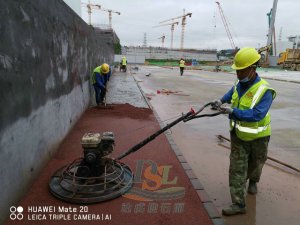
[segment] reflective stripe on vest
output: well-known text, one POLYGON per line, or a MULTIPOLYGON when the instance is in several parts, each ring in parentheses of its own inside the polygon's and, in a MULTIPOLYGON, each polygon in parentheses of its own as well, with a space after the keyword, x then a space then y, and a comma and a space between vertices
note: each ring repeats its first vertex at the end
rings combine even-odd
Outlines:
POLYGON ((258 89, 253 98, 252 103, 250 107, 250 109, 254 109, 253 108, 256 104, 258 99, 261 95, 264 90, 268 88, 267 85, 263 84, 258 88, 258 89))
MULTIPOLYGON (((235 128, 239 130, 241 132, 243 132, 253 134, 257 134, 266 130, 269 128, 270 128, 270 124, 268 124, 265 126, 255 128, 247 127, 240 125, 237 123, 235 124, 235 128)), ((232 126, 234 126, 234 122, 232 120, 232 126)))

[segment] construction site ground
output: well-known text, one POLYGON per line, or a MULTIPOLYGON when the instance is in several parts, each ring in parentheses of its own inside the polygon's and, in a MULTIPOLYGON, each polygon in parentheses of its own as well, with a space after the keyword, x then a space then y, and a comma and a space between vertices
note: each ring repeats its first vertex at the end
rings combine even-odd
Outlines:
MULTIPOLYGON (((77 224, 81 223, 92 224, 218 224, 238 225, 245 224, 254 225, 279 225, 284 224, 295 225, 299 224, 300 218, 300 179, 300 174, 294 170, 270 160, 266 162, 261 180, 258 185, 258 195, 247 195, 247 214, 230 217, 221 217, 222 208, 228 206, 231 202, 228 184, 229 148, 229 141, 218 142, 217 135, 228 137, 228 118, 224 115, 212 118, 202 118, 184 123, 180 123, 135 153, 121 160, 130 166, 134 173, 138 172, 137 164, 142 161, 146 163, 141 174, 147 176, 147 160, 151 160, 158 166, 169 168, 167 182, 173 181, 172 188, 181 188, 185 190, 183 198, 149 202, 139 199, 134 200, 128 195, 109 201, 96 204, 87 205, 87 212, 79 212, 83 215, 90 214, 100 215, 107 219, 100 222, 96 220, 92 221, 71 219, 51 220, 39 220, 35 218, 30 218, 30 213, 24 212, 24 220, 18 221, 7 220, 6 224, 77 224)), ((36 179, 32 186, 19 204, 25 208, 32 206, 38 206, 71 207, 80 210, 81 206, 63 202, 53 197, 48 190, 48 182, 54 172, 64 165, 83 155, 80 140, 85 132, 93 132, 114 131, 116 138, 116 148, 111 157, 117 156, 167 124, 189 111, 191 107, 197 108, 214 99, 221 97, 234 83, 235 75, 231 73, 215 72, 200 70, 186 70, 183 76, 179 76, 179 68, 168 69, 152 66, 132 66, 127 73, 115 72, 108 86, 107 107, 90 107, 80 119, 59 147, 56 154, 36 179)), ((288 71, 268 71, 266 76, 261 70, 262 76, 266 78, 277 91, 277 96, 271 109, 273 133, 271 139, 268 155, 299 169, 300 161, 300 125, 299 78, 288 71)), ((155 182, 148 180, 150 186, 155 187, 155 182)), ((141 187, 142 183, 136 183, 135 187, 141 187)), ((205 112, 212 112, 209 108, 205 112)), ((72 217, 77 213, 70 213, 72 217)))
MULTIPOLYGON (((202 70, 186 70, 183 76, 179 76, 179 68, 140 67, 140 69, 131 71, 139 85, 163 122, 169 122, 168 118, 176 118, 193 106, 198 107, 206 103, 219 98, 231 88, 236 78, 234 73, 215 72, 202 70)), ((225 207, 231 204, 228 182, 230 143, 226 140, 218 144, 217 134, 229 138, 229 122, 227 116, 222 115, 214 118, 202 118, 185 123, 181 123, 171 129, 171 134, 178 147, 209 195, 219 212, 225 207)), ((262 177, 258 185, 258 195, 247 195, 247 214, 223 218, 228 225, 253 224, 260 225, 289 224, 296 225, 300 223, 300 178, 300 174, 294 170, 268 159, 263 169, 262 177)), ((299 100, 300 92, 299 83, 300 79, 299 72, 260 68, 257 72, 268 81, 277 92, 277 96, 270 111, 272 119, 272 134, 267 155, 299 170, 300 160, 300 104, 299 100)), ((208 108, 205 112, 212 112, 208 108)))
POLYGON ((165 192, 181 189, 183 194, 178 198, 169 198, 151 201, 151 198, 146 201, 135 196, 126 195, 109 201, 87 205, 78 205, 64 202, 52 196, 48 189, 48 182, 56 170, 82 156, 83 151, 80 141, 82 136, 87 132, 101 132, 110 131, 114 132, 116 139, 115 149, 111 156, 116 157, 156 131, 160 129, 160 125, 154 113, 149 107, 131 74, 115 72, 111 78, 108 89, 107 100, 108 105, 99 107, 91 106, 82 116, 61 144, 51 161, 47 164, 18 205, 24 208, 23 214, 24 218, 20 221, 8 219, 6 224, 20 224, 24 225, 47 224, 122 224, 168 224, 172 225, 193 224, 201 224, 205 225, 214 224, 224 224, 218 212, 207 195, 201 183, 195 176, 184 158, 174 143, 169 133, 161 135, 138 151, 120 161, 129 165, 135 174, 142 174, 142 183, 135 183, 133 187, 141 189, 142 185, 148 185, 152 191, 165 192), (154 164, 157 166, 158 170, 156 179, 149 179, 149 167, 154 164), (37 211, 39 206, 52 208, 52 212, 37 211), (92 214, 98 216, 102 221, 90 219, 92 214), (144 167, 138 167, 144 161, 144 167))

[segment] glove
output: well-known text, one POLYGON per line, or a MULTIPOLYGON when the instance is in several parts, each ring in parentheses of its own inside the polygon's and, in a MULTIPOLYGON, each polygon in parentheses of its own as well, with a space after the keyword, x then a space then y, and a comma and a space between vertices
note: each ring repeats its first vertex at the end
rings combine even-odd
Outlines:
POLYGON ((225 114, 231 114, 233 111, 234 110, 230 107, 220 107, 219 110, 225 114))
POLYGON ((220 99, 216 99, 218 100, 214 100, 211 104, 211 109, 216 110, 218 110, 223 103, 222 103, 220 99))

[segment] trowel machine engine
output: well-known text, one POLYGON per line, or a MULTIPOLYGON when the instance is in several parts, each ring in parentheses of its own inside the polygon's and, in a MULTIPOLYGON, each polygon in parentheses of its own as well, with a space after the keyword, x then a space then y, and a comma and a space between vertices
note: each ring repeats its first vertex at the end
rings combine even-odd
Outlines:
POLYGON ((115 143, 115 140, 113 132, 105 132, 101 135, 100 133, 86 133, 82 138, 81 143, 84 150, 84 156, 77 169, 76 176, 81 177, 92 177, 99 176, 105 172, 105 166, 109 163, 111 163, 111 158, 109 158, 109 154, 113 152, 115 143))
POLYGON ((83 149, 83 157, 75 160, 71 163, 57 170, 51 178, 49 184, 50 192, 56 197, 67 202, 81 204, 86 204, 105 201, 121 196, 131 188, 133 179, 133 173, 127 165, 110 157, 110 155, 113 151, 115 142, 114 134, 111 132, 106 132, 102 133, 87 133, 82 137, 81 142, 83 149))

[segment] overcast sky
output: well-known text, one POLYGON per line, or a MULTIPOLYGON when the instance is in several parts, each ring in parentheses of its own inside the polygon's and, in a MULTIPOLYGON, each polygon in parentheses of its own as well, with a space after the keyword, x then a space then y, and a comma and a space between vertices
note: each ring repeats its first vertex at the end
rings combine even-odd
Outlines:
MULTIPOLYGON (((147 46, 161 46, 161 40, 158 38, 165 34, 165 47, 170 47, 171 31, 169 26, 153 28, 153 26, 158 25, 160 21, 173 18, 182 15, 184 7, 186 12, 192 13, 192 18, 187 17, 187 24, 185 29, 184 48, 209 49, 225 49, 231 46, 221 19, 217 5, 214 0, 108 0, 91 0, 91 4, 100 4, 102 8, 115 10, 121 12, 122 15, 112 14, 112 23, 113 27, 121 41, 121 45, 143 45, 144 33, 147 33, 147 46)), ((273 0, 219 0, 224 13, 236 46, 240 47, 247 46, 258 47, 266 46, 268 29, 268 19, 267 14, 273 6, 273 0)), ((286 41, 288 36, 293 35, 300 35, 300 28, 299 24, 300 18, 300 0, 278 0, 277 10, 275 22, 276 36, 277 41, 282 29, 282 40, 286 41)), ((103 24, 108 24, 108 13, 100 10, 92 10, 92 23, 103 24)), ((175 27, 173 47, 180 48, 181 28, 181 22, 179 26, 175 27)), ((88 22, 87 8, 82 4, 82 16, 85 21, 88 22)), ((82 0, 82 2, 88 2, 88 0, 82 0)))

